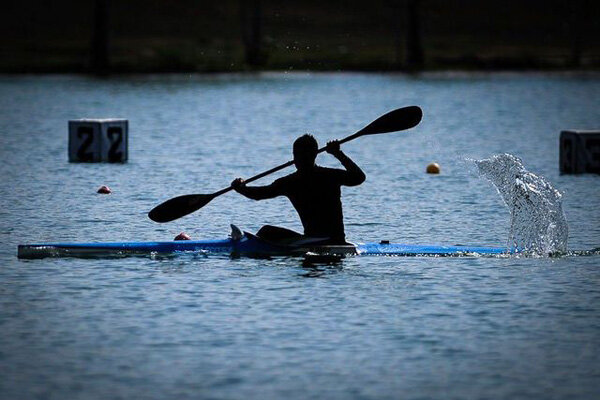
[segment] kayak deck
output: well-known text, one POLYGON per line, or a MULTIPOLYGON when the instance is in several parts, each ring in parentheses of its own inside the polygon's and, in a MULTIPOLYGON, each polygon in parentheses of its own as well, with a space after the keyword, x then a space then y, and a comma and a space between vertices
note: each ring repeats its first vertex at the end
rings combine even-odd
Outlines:
POLYGON ((173 254, 188 252, 204 254, 233 254, 261 256, 280 255, 303 255, 309 253, 329 255, 390 256, 454 256, 477 255, 497 255, 510 253, 504 248, 496 247, 420 245, 386 243, 360 243, 353 245, 319 246, 304 245, 300 246, 284 246, 261 240, 254 236, 248 234, 239 239, 202 240, 196 241, 140 242, 80 243, 55 243, 18 245, 18 258, 27 259, 33 259, 51 257, 80 257, 85 258, 118 257, 133 255, 173 254))

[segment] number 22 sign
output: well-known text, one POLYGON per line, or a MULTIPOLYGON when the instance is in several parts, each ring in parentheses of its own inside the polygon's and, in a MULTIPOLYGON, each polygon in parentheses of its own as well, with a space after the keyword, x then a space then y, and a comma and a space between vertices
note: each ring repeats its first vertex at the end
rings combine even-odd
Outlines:
POLYGON ((128 157, 128 121, 119 119, 82 119, 69 121, 69 162, 101 162, 122 163, 127 161, 128 157))

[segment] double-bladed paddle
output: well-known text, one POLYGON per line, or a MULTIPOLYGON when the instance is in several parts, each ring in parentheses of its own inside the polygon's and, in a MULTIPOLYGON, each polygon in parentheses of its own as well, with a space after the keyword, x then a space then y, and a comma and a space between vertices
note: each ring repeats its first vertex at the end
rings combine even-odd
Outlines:
MULTIPOLYGON (((394 110, 383 115, 359 131, 338 141, 341 144, 362 136, 400 131, 409 129, 415 126, 421 121, 422 115, 422 110, 417 106, 410 106, 394 110)), ((232 190, 231 186, 211 194, 192 194, 179 196, 168 200, 162 203, 151 210, 148 215, 151 220, 162 223, 172 221, 198 210, 217 197, 232 190)), ((245 183, 249 183, 294 164, 294 161, 289 161, 285 163, 245 180, 245 183)), ((320 153, 326 150, 326 145, 317 151, 320 153)))

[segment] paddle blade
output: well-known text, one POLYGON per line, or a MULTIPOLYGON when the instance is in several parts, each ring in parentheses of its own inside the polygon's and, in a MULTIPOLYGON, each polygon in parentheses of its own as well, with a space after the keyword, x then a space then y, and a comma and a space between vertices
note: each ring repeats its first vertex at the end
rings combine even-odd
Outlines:
POLYGON ((148 213, 148 217, 152 220, 160 223, 169 222, 189 214, 201 208, 210 202, 214 198, 214 194, 190 194, 176 197, 168 200, 155 207, 148 213))
POLYGON ((422 111, 420 107, 416 106, 409 106, 394 110, 385 114, 374 121, 361 130, 356 134, 364 135, 384 133, 399 131, 409 129, 419 124, 422 118, 422 111))

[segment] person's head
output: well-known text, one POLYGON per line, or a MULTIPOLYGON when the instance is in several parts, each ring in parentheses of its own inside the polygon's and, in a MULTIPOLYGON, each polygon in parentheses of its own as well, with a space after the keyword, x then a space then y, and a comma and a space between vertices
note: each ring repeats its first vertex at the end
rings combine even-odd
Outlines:
POLYGON ((311 169, 314 167, 318 149, 318 144, 315 138, 311 134, 306 134, 296 139, 293 145, 293 153, 295 165, 298 171, 306 171, 311 169))

